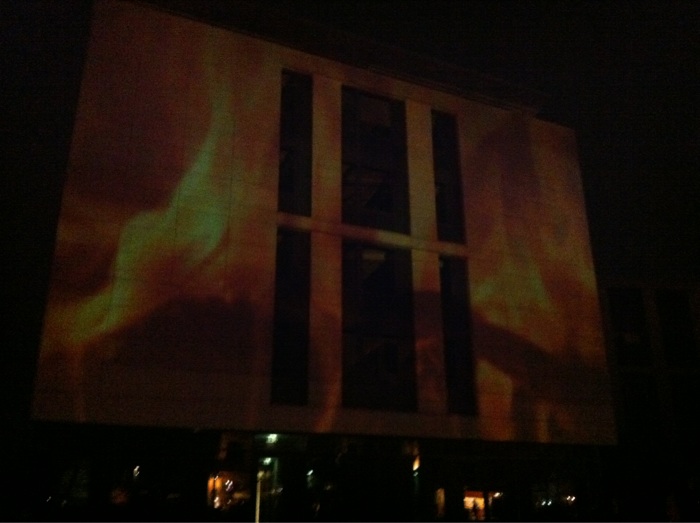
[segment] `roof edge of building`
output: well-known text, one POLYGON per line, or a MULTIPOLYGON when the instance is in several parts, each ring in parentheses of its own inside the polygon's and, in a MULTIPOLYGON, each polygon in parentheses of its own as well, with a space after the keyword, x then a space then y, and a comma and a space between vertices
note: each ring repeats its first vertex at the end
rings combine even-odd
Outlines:
POLYGON ((523 86, 423 54, 303 18, 294 17, 262 2, 255 3, 249 0, 131 0, 131 1, 232 31, 248 35, 353 66, 455 95, 492 106, 519 111, 534 115, 538 113, 547 99, 547 94, 532 88, 523 86))

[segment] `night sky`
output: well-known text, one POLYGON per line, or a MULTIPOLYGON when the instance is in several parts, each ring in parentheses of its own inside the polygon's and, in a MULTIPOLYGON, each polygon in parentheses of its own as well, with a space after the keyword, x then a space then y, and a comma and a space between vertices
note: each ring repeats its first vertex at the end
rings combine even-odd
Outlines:
POLYGON ((547 99, 538 116, 577 129, 594 251, 601 276, 674 281, 680 284, 697 280, 700 275, 700 53, 700 5, 696 2, 549 2, 489 1, 435 2, 327 2, 307 0, 303 2, 271 2, 283 12, 356 33, 544 92, 547 99))

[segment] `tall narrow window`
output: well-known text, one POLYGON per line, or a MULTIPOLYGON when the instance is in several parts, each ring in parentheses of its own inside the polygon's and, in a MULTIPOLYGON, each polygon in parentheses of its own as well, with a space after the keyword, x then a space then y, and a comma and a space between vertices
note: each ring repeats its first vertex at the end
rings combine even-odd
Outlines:
POLYGON ((651 349, 644 303, 644 298, 640 289, 628 288, 610 288, 607 293, 614 346, 618 364, 623 365, 648 365, 651 361, 651 349))
POLYGON ((440 258, 441 304, 443 323, 444 351, 449 412, 460 414, 476 414, 476 404, 474 370, 471 336, 471 321, 468 294, 468 283, 466 261, 460 258, 444 256, 440 258))
POLYGON ((282 75, 279 165, 279 191, 278 210, 285 212, 308 216, 311 212, 311 179, 312 99, 312 80, 310 76, 285 71, 282 75))
POLYGON ((456 120, 453 115, 437 111, 432 111, 432 120, 433 162, 434 167, 438 236, 438 240, 463 243, 465 239, 462 194, 461 175, 459 161, 459 149, 456 120))
POLYGON ((277 238, 276 269, 276 281, 274 311, 272 369, 271 380, 272 384, 271 397, 273 403, 300 405, 306 404, 308 395, 309 304, 310 282, 310 237, 308 232, 280 229, 277 238))
POLYGON ((665 289, 656 291, 656 306, 660 324, 661 335, 665 357, 668 363, 679 365, 697 363, 699 359, 698 348, 695 333, 689 297, 687 293, 681 290, 665 289))
POLYGON ((412 298, 411 256, 408 250, 390 249, 346 241, 343 246, 343 406, 350 407, 405 411, 416 410, 412 298))
POLYGON ((409 219, 405 109, 403 102, 376 96, 344 87, 342 97, 342 217, 345 223, 409 233, 409 219))

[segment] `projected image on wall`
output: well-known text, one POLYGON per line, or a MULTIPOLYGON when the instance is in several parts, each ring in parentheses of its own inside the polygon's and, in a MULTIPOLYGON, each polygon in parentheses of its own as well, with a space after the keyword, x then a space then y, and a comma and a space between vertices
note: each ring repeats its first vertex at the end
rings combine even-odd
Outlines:
POLYGON ((110 410, 107 405, 91 405, 91 399, 102 395, 124 405, 139 401, 144 391, 153 398, 170 393, 170 383, 186 377, 190 390, 182 390, 191 406, 214 391, 217 373, 231 372, 239 377, 263 373, 256 366, 254 347, 266 342, 266 319, 260 317, 272 295, 274 233, 265 235, 265 211, 276 208, 269 183, 260 180, 266 162, 276 166, 277 143, 250 141, 239 129, 245 126, 276 137, 277 128, 265 129, 256 114, 278 103, 271 91, 237 88, 239 75, 264 80, 263 60, 254 49, 238 49, 239 54, 227 53, 221 32, 208 31, 197 25, 162 15, 146 16, 126 4, 98 4, 76 121, 57 239, 54 267, 42 345, 39 385, 55 389, 50 409, 87 420, 110 410))
POLYGON ((351 69, 136 4, 104 1, 96 5, 65 183, 36 383, 34 414, 39 419, 155 425, 345 432, 539 441, 610 442, 614 437, 600 317, 573 131, 526 116, 455 99, 452 112, 434 112, 432 133, 430 99, 414 104, 405 93, 429 97, 426 89, 412 91, 398 80, 382 79, 379 99, 342 85, 335 78, 351 69), (392 149, 391 163, 380 150, 368 167, 360 129, 364 119, 392 130, 383 139, 392 149), (447 140, 419 173, 414 158, 422 140, 447 140), (390 312, 362 305, 365 294, 398 301, 390 312), (396 286, 368 280, 375 267, 395 276, 396 286), (288 72, 303 64, 317 71, 304 77, 288 72), (363 331, 365 315, 380 328, 371 336, 363 331), (296 104, 294 119, 281 118, 282 108, 296 104), (364 115, 365 107, 384 107, 382 114, 364 115), (353 101, 354 119, 340 117, 353 101), (374 398, 371 391, 388 391, 396 396, 374 398), (414 181, 434 167, 424 186, 414 181), (463 181, 444 174, 457 168, 463 181))
POLYGON ((591 256, 573 132, 516 115, 489 126, 469 153, 468 179, 478 204, 467 213, 471 221, 469 264, 480 413, 511 413, 490 418, 485 433, 556 441, 563 434, 578 434, 585 439, 599 437, 611 428, 610 395, 595 278, 591 256))

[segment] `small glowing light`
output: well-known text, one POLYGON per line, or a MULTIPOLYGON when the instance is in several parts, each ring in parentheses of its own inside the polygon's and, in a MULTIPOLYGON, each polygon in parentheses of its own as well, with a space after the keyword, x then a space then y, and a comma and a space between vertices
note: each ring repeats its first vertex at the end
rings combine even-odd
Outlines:
POLYGON ((312 468, 311 471, 310 469, 307 473, 307 476, 312 476, 314 472, 312 468))
POLYGON ((414 472, 418 470, 420 466, 420 456, 416 456, 414 459, 413 464, 413 470, 414 472))
POLYGON ((270 457, 265 457, 263 460, 263 464, 266 465, 270 465, 272 461, 272 458, 270 457))
POLYGON ((438 518, 442 518, 445 514, 445 489, 441 487, 435 491, 435 496, 436 514, 438 518))
POLYGON ((278 439, 278 435, 276 434, 268 434, 266 440, 268 444, 272 444, 276 443, 278 439))
POLYGON ((503 493, 501 492, 494 492, 493 495, 494 498, 499 498, 503 496, 503 493))
POLYGON ((140 465, 139 467, 138 465, 134 467, 133 472, 133 477, 136 478, 139 476, 140 472, 140 465))

